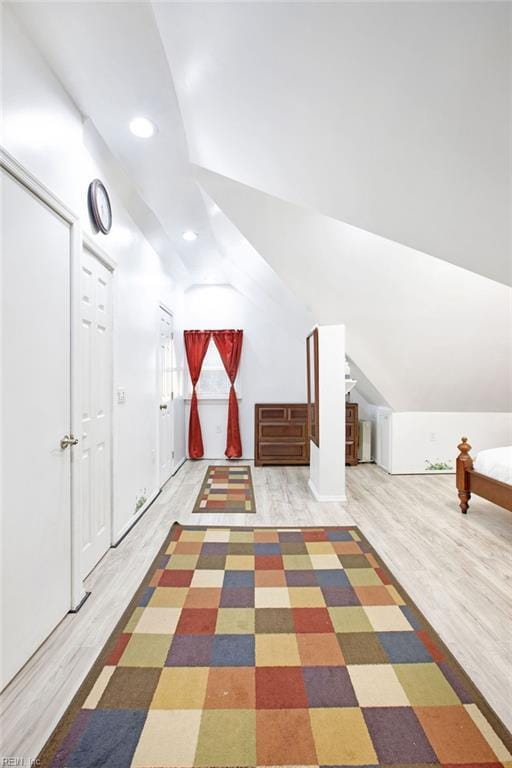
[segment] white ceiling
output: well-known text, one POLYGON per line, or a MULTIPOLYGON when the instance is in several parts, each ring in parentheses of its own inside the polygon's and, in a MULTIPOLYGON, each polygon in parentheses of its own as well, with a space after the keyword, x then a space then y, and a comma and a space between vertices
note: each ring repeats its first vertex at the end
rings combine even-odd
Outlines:
POLYGON ((307 328, 312 322, 346 322, 348 354, 375 390, 374 402, 386 402, 398 410, 509 410, 510 295, 501 283, 510 282, 510 41, 512 5, 500 3, 231 3, 31 2, 14 4, 14 10, 89 124, 94 126, 133 188, 139 225, 181 257, 193 283, 231 283, 285 329, 307 328), (127 127, 135 114, 147 115, 158 125, 158 134, 148 142, 134 139, 127 127), (184 228, 198 231, 198 241, 186 244, 181 237, 184 228), (498 372, 489 388, 489 371, 498 372))
POLYGON ((192 161, 199 165, 283 199, 305 205, 330 216, 509 284, 512 271, 511 220, 511 71, 512 3, 349 2, 327 3, 168 3, 154 2, 153 7, 181 107, 192 161))
POLYGON ((268 263, 299 299, 309 304, 315 321, 320 324, 345 323, 347 353, 358 369, 377 391, 378 398, 366 391, 373 402, 386 402, 396 411, 512 411, 512 386, 510 362, 512 358, 512 291, 508 286, 449 263, 297 205, 286 202, 204 169, 198 169, 198 179, 210 198, 218 204, 233 227, 268 263))
POLYGON ((330 216, 506 283, 512 282, 511 171, 511 67, 512 3, 326 3, 22 2, 12 7, 84 115, 90 118, 113 154, 121 163, 195 281, 226 281, 204 204, 190 172, 190 161, 283 199, 305 205, 330 216), (152 118, 160 129, 151 141, 136 140, 126 129, 135 112, 152 118), (180 239, 184 227, 196 230, 201 236, 193 245, 180 239))
POLYGON ((143 204, 139 213, 150 221, 146 223, 153 232, 160 226, 159 235, 167 238, 174 251, 180 255, 194 282, 224 282, 228 279, 221 267, 221 258, 210 230, 208 214, 190 169, 187 143, 169 68, 149 4, 120 2, 92 3, 82 2, 60 3, 14 3, 14 11, 83 115, 90 120, 135 187, 143 204), (139 140, 128 131, 129 121, 136 115, 148 116, 156 123, 158 131, 151 140, 139 140), (200 235, 196 242, 185 242, 181 236, 185 229, 191 229, 200 235))

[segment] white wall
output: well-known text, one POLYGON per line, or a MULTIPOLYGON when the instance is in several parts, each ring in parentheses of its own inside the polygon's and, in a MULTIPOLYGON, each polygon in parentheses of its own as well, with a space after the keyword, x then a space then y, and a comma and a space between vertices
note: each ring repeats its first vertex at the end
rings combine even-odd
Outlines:
POLYGON ((479 450, 512 444, 512 413, 434 412, 394 412, 387 408, 368 403, 356 386, 351 393, 351 402, 359 404, 359 419, 372 421, 372 460, 391 474, 436 474, 444 470, 428 470, 427 464, 446 463, 453 469, 443 471, 449 473, 455 471, 455 459, 458 453, 457 446, 462 436, 468 436, 474 458, 479 450))
MULTIPOLYGON (((180 289, 123 207, 113 179, 90 141, 84 146, 82 117, 35 48, 23 33, 9 10, 3 6, 3 146, 12 155, 80 217, 82 226, 118 264, 114 279, 114 392, 119 386, 126 389, 126 404, 114 404, 114 493, 114 539, 118 538, 134 520, 135 503, 141 495, 149 499, 158 491, 157 440, 158 393, 156 375, 158 319, 158 305, 161 300, 172 308, 180 306, 180 289), (88 218, 86 197, 89 181, 98 176, 106 182, 112 201, 114 225, 108 237, 93 234, 88 218)), ((177 430, 175 452, 177 457, 184 454, 182 431, 177 430)))
POLYGON ((389 408, 373 405, 367 402, 356 387, 351 393, 351 401, 359 403, 359 419, 372 421, 372 459, 380 466, 391 474, 434 474, 439 472, 427 469, 427 463, 434 464, 442 462, 451 466, 452 470, 443 470, 447 473, 455 471, 455 459, 458 453, 457 446, 462 436, 467 436, 473 448, 472 455, 483 449, 512 444, 512 413, 434 412, 394 412, 389 408))
POLYGON ((371 422, 371 460, 375 461, 377 453, 377 424, 378 406, 371 403, 366 399, 356 385, 350 392, 350 398, 349 402, 358 404, 358 415, 359 421, 367 421, 371 422))
POLYGON ((376 417, 375 462, 388 472, 391 470, 392 462, 392 413, 391 409, 383 407, 378 407, 376 417))
POLYGON ((512 444, 512 413, 414 413, 400 412, 391 414, 391 456, 389 469, 392 474, 413 474, 426 472, 426 460, 433 463, 446 462, 455 468, 455 460, 458 453, 457 446, 462 436, 467 436, 473 449, 471 453, 475 457, 480 450, 512 444))
MULTIPOLYGON (((184 327, 188 329, 243 329, 244 337, 239 376, 242 397, 239 403, 239 409, 243 457, 248 459, 254 457, 254 404, 258 402, 306 402, 306 374, 305 335, 301 326, 295 333, 283 330, 280 324, 274 324, 273 316, 263 312, 247 297, 231 286, 198 286, 187 290, 185 294, 184 327)), ((199 400, 199 409, 206 458, 223 458, 226 444, 227 401, 209 400, 199 400)), ((186 430, 188 435, 189 404, 186 408, 186 430)))
POLYGON ((343 325, 335 326, 318 326, 319 389, 319 446, 310 440, 310 472, 309 487, 318 501, 345 501, 345 382, 345 329, 343 325))
POLYGON ((223 177, 201 170, 198 174, 202 186, 253 247, 264 257, 289 288, 308 307, 319 324, 345 323, 347 354, 382 397, 382 403, 400 411, 493 411, 499 413, 512 410, 512 383, 510 363, 512 356, 512 291, 509 287, 444 261, 296 205, 290 204, 223 177))
POLYGON ((155 14, 172 70, 193 161, 230 178, 496 279, 510 282, 512 274, 510 217, 511 197, 511 3, 488 2, 444 2, 168 3, 154 3, 155 14))
POLYGON ((350 395, 349 402, 358 404, 358 412, 359 420, 365 420, 376 421, 376 406, 368 402, 356 386, 351 390, 350 395))

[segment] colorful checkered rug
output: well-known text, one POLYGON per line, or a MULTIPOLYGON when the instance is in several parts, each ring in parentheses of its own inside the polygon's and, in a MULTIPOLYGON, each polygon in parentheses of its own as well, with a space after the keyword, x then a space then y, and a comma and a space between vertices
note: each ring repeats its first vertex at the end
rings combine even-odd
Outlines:
POLYGON ((45 750, 40 764, 63 768, 254 768, 258 766, 380 766, 466 768, 512 768, 511 738, 395 579, 356 528, 255 529, 182 527, 176 524, 132 603, 45 750))
POLYGON ((193 510, 196 513, 214 512, 239 513, 252 513, 256 511, 250 466, 236 465, 209 466, 206 472, 204 480, 193 510))

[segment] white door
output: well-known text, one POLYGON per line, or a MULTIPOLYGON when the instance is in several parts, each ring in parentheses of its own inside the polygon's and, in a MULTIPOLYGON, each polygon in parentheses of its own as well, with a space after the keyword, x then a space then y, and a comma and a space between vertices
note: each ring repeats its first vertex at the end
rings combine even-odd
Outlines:
POLYGON ((173 438, 172 411, 173 389, 173 317, 164 308, 160 307, 159 322, 158 372, 159 400, 159 482, 161 488, 172 474, 173 466, 173 438))
POLYGON ((80 466, 81 500, 81 573, 84 578, 105 554, 111 543, 112 472, 111 468, 112 416, 112 273, 85 244, 82 251, 80 289, 81 334, 80 343, 81 356, 80 375, 81 429, 76 453, 80 466))
POLYGON ((70 318, 71 233, 69 224, 6 172, 1 170, 2 223, 2 284, 1 311, 2 333, 2 549, 1 553, 2 569, 1 621, 2 629, 1 688, 5 686, 71 608, 71 453, 76 448, 59 446, 61 438, 70 434, 70 318))

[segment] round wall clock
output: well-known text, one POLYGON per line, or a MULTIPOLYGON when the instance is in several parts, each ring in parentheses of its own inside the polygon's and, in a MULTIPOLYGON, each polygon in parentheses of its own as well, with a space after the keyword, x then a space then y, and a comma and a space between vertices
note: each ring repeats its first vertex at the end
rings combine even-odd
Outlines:
POLYGON ((110 200, 106 189, 103 183, 99 179, 95 179, 89 184, 88 197, 89 207, 93 221, 99 231, 106 235, 110 231, 112 224, 112 212, 110 200))

